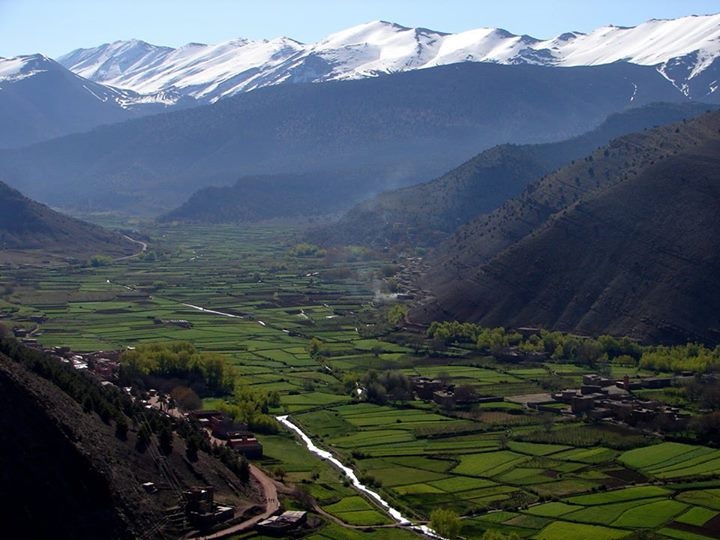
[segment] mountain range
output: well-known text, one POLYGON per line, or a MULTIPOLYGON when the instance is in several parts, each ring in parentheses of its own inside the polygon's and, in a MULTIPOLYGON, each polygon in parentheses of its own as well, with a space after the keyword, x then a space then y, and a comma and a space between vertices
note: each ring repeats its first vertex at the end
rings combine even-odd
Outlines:
POLYGON ((322 188, 307 175, 336 176, 338 203, 347 206, 381 191, 432 179, 487 148, 503 143, 547 142, 566 139, 594 128, 613 112, 658 101, 689 100, 651 67, 625 63, 561 69, 531 65, 511 66, 468 62, 374 78, 318 84, 296 84, 273 86, 223 99, 214 104, 140 118, 20 149, 0 151, 0 176, 29 196, 58 207, 79 210, 110 210, 157 215, 179 206, 199 188, 227 185, 247 176, 293 175, 310 179, 300 188, 316 193, 322 188))
POLYGON ((516 35, 500 28, 483 28, 452 34, 421 28, 409 28, 391 22, 375 21, 337 32, 315 43, 304 44, 286 37, 260 41, 237 39, 216 45, 191 43, 178 48, 156 46, 139 40, 119 41, 92 48, 76 50, 60 57, 58 61, 72 71, 90 80, 145 94, 164 91, 192 97, 203 102, 213 102, 236 93, 276 84, 356 79, 465 62, 481 62, 514 65, 525 64, 562 67, 601 65, 620 61, 654 67, 682 93, 695 99, 716 98, 720 47, 720 15, 686 17, 672 20, 652 20, 632 28, 609 26, 599 28, 590 33, 567 32, 550 39, 539 39, 525 35, 516 35))
POLYGON ((720 221, 716 218, 720 197, 720 113, 712 112, 690 120, 613 140, 606 146, 527 186, 523 192, 494 211, 470 221, 439 247, 430 260, 430 271, 421 279, 431 298, 411 316, 429 321, 441 318, 476 321, 485 325, 536 326, 592 335, 605 333, 631 336, 655 342, 694 340, 716 342, 720 334, 720 289, 713 277, 720 269, 720 221))
POLYGON ((240 38, 215 45, 193 43, 177 48, 157 46, 139 40, 119 41, 92 48, 75 50, 58 58, 56 62, 38 53, 0 60, 0 148, 20 147, 56 137, 150 114, 216 102, 224 98, 268 86, 362 79, 464 63, 479 63, 514 66, 539 66, 557 68, 606 65, 621 62, 648 67, 659 81, 668 83, 679 98, 718 103, 720 95, 716 92, 720 78, 720 14, 667 20, 652 20, 632 28, 605 26, 587 34, 568 32, 551 39, 539 39, 494 28, 483 28, 452 34, 421 28, 408 28, 394 23, 375 21, 340 31, 314 43, 304 44, 289 38, 255 41, 240 38))

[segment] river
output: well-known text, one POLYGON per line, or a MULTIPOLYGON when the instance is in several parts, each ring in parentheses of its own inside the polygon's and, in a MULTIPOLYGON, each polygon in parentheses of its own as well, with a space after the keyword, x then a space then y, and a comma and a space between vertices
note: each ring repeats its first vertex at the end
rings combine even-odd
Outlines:
POLYGON ((355 489, 365 494, 385 510, 396 522, 400 524, 434 539, 445 540, 444 538, 438 535, 431 529, 425 525, 420 525, 414 524, 409 520, 398 510, 392 507, 376 492, 361 483, 353 470, 342 463, 330 452, 322 449, 315 445, 311 438, 306 434, 286 416, 275 417, 280 423, 298 435, 311 453, 313 453, 322 459, 329 461, 349 479, 355 489))

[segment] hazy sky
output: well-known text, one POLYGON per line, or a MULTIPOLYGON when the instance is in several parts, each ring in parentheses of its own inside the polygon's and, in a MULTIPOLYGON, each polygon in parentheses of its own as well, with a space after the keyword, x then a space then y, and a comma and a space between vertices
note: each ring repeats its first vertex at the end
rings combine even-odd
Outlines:
POLYGON ((136 38, 160 45, 178 46, 190 42, 216 43, 238 37, 258 39, 286 36, 305 42, 315 41, 335 31, 375 19, 387 20, 408 26, 421 26, 441 31, 454 32, 485 26, 501 27, 514 33, 546 38, 571 30, 586 31, 608 24, 632 26, 651 18, 673 18, 693 14, 720 13, 720 2, 716 0, 401 0, 56 0, 0 0, 0 56, 7 57, 38 52, 51 56, 57 56, 79 47, 90 47, 114 40, 136 38))

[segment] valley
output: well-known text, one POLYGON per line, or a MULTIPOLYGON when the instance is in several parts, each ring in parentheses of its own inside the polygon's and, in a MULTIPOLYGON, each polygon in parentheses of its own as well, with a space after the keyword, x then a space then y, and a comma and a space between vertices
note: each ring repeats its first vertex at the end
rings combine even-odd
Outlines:
MULTIPOLYGON (((192 342, 199 351, 223 354, 235 368, 236 383, 255 392, 278 392, 279 400, 267 413, 276 416, 287 416, 317 443, 355 471, 357 477, 415 523, 426 524, 436 506, 451 508, 461 515, 463 537, 479 537, 486 529, 536 538, 566 538, 568 534, 621 539, 638 526, 637 516, 654 516, 641 525, 671 538, 686 538, 688 533, 712 538, 714 518, 720 506, 714 498, 717 450, 686 442, 663 442, 656 430, 621 423, 587 421, 569 414, 569 406, 549 399, 550 388, 579 388, 584 376, 601 370, 616 379, 672 375, 645 368, 627 357, 590 367, 583 356, 564 358, 563 353, 507 361, 504 352, 483 352, 459 335, 439 339, 389 316, 397 304, 377 303, 378 294, 406 261, 366 249, 342 248, 299 257, 303 228, 281 226, 162 226, 143 230, 150 240, 146 253, 99 267, 21 267, 2 272, 5 294, 0 302, 3 326, 36 330, 31 339, 46 347, 66 346, 77 352, 110 351, 153 343, 192 342), (471 393, 468 405, 441 400, 421 391, 412 377, 424 377, 471 393), (357 395, 393 372, 402 386, 386 395, 357 395)), ((285 485, 295 485, 305 496, 284 489, 283 505, 317 512, 326 523, 307 535, 311 538, 412 538, 416 533, 396 527, 383 509, 356 491, 331 464, 312 455, 291 431, 281 428, 275 433, 257 433, 265 452, 256 464, 285 485)), ((696 407, 678 382, 667 390, 635 392, 691 411, 696 407)), ((204 409, 216 409, 228 397, 203 399, 204 409)), ((682 427, 671 439, 687 440, 682 427)))

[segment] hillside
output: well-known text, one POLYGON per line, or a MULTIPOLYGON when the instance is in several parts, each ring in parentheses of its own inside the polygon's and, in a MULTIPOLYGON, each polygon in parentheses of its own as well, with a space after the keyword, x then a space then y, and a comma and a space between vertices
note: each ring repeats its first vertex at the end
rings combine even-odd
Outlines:
POLYGON ((569 161, 583 156, 617 136, 695 116, 707 110, 707 106, 696 104, 655 104, 613 115, 597 128, 583 135, 566 141, 536 145, 502 145, 485 151, 448 173, 430 182, 386 192, 358 204, 338 221, 311 233, 312 240, 325 244, 361 244, 381 247, 387 245, 432 246, 445 238, 460 226, 475 217, 493 210, 509 199, 518 195, 526 185, 569 161))
POLYGON ((335 174, 322 172, 315 174, 295 175, 285 174, 262 176, 251 176, 240 178, 233 186, 207 187, 198 191, 179 207, 159 217, 159 221, 166 222, 172 221, 202 223, 244 223, 279 218, 290 218, 316 216, 346 210, 350 200, 357 200, 367 194, 367 186, 359 181, 354 183, 349 181, 352 177, 362 179, 357 172, 335 174), (309 190, 308 185, 312 185, 313 189, 309 190))
MULTIPOLYGON (((30 538, 89 539, 178 538, 181 534, 168 519, 168 509, 178 504, 178 492, 169 485, 168 475, 186 488, 201 482, 215 486, 216 499, 236 506, 239 510, 252 506, 256 494, 250 486, 240 486, 236 476, 216 460, 200 452, 195 463, 184 459, 185 446, 181 438, 175 437, 172 452, 162 460, 162 470, 156 449, 138 450, 136 429, 130 428, 125 441, 116 435, 115 418, 104 422, 97 413, 81 405, 70 396, 81 389, 99 388, 99 382, 71 367, 32 351, 20 352, 6 341, 0 339, 0 345, 7 354, 0 353, 0 427, 3 433, 3 443, 0 447, 0 479, 5 487, 0 493, 5 528, 30 538), (160 489, 155 493, 147 493, 140 485, 151 481, 160 489)), ((120 402, 119 390, 97 389, 98 394, 93 398, 96 407, 101 399, 107 404, 120 402)))
POLYGON ((87 80, 73 73, 54 61, 42 55, 37 54, 8 59, 0 58, 0 148, 14 148, 73 133, 87 131, 101 125, 115 123, 164 110, 165 106, 160 96, 139 96, 130 90, 120 90, 87 80))
MULTIPOLYGON (((509 66, 466 63, 358 81, 287 85, 266 88, 222 100, 212 105, 135 120, 17 150, 0 152, 0 173, 17 188, 38 199, 62 207, 123 210, 129 212, 162 213, 180 205, 196 190, 212 185, 228 185, 242 176, 338 172, 338 183, 363 183, 367 197, 386 189, 429 180, 480 151, 500 143, 548 142, 568 138, 596 127, 610 113, 653 102, 688 100, 652 68, 627 64, 560 69, 532 66, 509 66), (344 178, 343 172, 360 169, 362 176, 344 178)), ((313 190, 311 183, 303 189, 313 190)))
POLYGON ((425 319, 447 318, 477 321, 487 325, 540 326, 587 334, 613 333, 660 341, 720 340, 720 288, 710 277, 720 269, 720 223, 716 218, 720 195, 720 113, 713 112, 693 120, 614 140, 605 148, 529 186, 522 195, 460 229, 440 250, 423 282, 435 297, 413 315, 425 319))
POLYGON ((63 258, 85 258, 97 254, 116 256, 128 255, 138 250, 138 246, 121 235, 98 226, 81 221, 61 214, 24 196, 0 181, 0 263, 34 254, 46 258, 56 257, 63 258))

